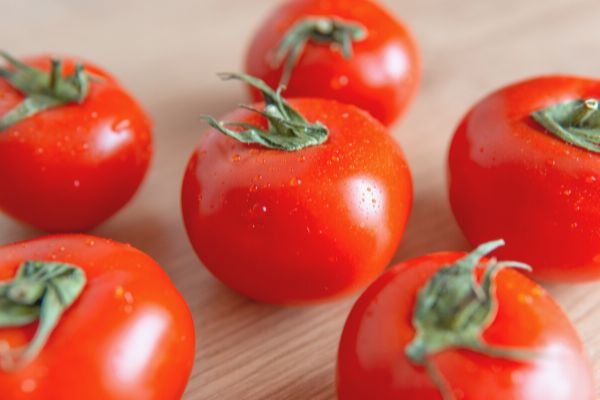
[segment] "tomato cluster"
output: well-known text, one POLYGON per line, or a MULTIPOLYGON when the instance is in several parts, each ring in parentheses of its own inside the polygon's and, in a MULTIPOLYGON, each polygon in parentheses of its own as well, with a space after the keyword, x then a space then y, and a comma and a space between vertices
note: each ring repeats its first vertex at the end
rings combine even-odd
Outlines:
MULTIPOLYGON (((183 178, 181 197, 183 221, 193 247, 205 267, 227 286, 253 299, 274 304, 294 305, 331 301, 366 288, 349 315, 340 341, 337 366, 337 388, 339 400, 456 399, 586 400, 595 398, 592 370, 574 326, 551 296, 529 277, 562 282, 600 279, 600 182, 600 82, 566 75, 536 78, 503 88, 476 105, 457 128, 449 152, 449 197, 456 220, 475 249, 469 253, 436 253, 405 261, 379 276, 392 258, 402 238, 412 204, 412 178, 402 150, 386 128, 404 112, 419 85, 420 67, 415 43, 406 27, 373 0, 288 0, 263 23, 248 50, 245 74, 222 74, 223 79, 244 81, 256 103, 234 110, 221 119, 205 116, 210 127, 192 154, 183 178)), ((0 211, 42 230, 65 233, 0 247, 0 393, 10 399, 168 400, 181 398, 194 363, 195 339, 193 319, 183 298, 156 262, 128 245, 81 234, 108 219, 132 198, 147 171, 152 152, 151 123, 141 107, 111 75, 86 61, 43 56, 20 60, 0 51, 6 65, 0 67, 0 211), (86 374, 64 373, 78 367, 86 374)))

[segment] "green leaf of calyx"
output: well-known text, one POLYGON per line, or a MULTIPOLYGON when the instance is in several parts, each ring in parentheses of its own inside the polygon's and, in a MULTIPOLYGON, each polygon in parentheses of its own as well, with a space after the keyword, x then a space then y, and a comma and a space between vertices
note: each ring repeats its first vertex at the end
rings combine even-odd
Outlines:
POLYGON ((327 140, 329 133, 328 128, 319 122, 310 123, 297 111, 286 102, 281 95, 282 87, 275 91, 269 87, 266 83, 259 79, 243 74, 226 73, 219 76, 224 80, 237 79, 247 83, 261 91, 265 102, 264 110, 260 110, 247 106, 242 107, 261 115, 269 122, 266 130, 246 123, 219 121, 210 116, 203 116, 208 124, 222 133, 244 143, 252 143, 261 145, 267 148, 288 151, 296 151, 311 146, 322 144, 327 140))
POLYGON ((518 360, 527 360, 533 357, 534 353, 522 349, 491 346, 483 340, 482 335, 485 330, 493 321, 497 312, 497 301, 494 281, 497 273, 503 268, 532 269, 526 264, 513 261, 504 261, 500 262, 493 258, 482 264, 481 259, 497 248, 504 245, 504 241, 499 240, 482 244, 472 252, 452 264, 441 268, 418 293, 412 321, 417 334, 405 350, 408 357, 415 364, 424 366, 445 400, 453 398, 450 391, 441 374, 429 359, 430 355, 452 348, 468 349, 494 357, 518 360), (475 271, 478 268, 485 268, 480 284, 476 278, 475 271))
POLYGON ((584 100, 580 99, 556 104, 541 110, 536 111, 531 114, 532 118, 550 133, 566 142, 576 146, 600 154, 600 99, 589 98, 584 100))
POLYGON ((4 342, 0 353, 0 370, 13 371, 24 366, 35 359, 60 321, 62 315, 80 295, 86 283, 86 278, 82 269, 73 265, 57 262, 35 261, 26 261, 20 266, 14 279, 8 281, 0 282, 0 328, 19 327, 39 320, 36 332, 32 340, 22 349, 8 349, 4 342))
POLYGON ((6 114, 0 118, 0 133, 18 122, 45 110, 58 107, 72 103, 82 103, 87 96, 89 89, 89 82, 93 77, 85 72, 82 64, 76 64, 74 74, 63 76, 62 60, 53 59, 50 73, 25 64, 5 52, 0 51, 0 58, 3 58, 8 65, 7 67, 0 67, 0 77, 5 79, 8 83, 24 95, 25 99, 6 114))
POLYGON ((279 44, 275 52, 274 63, 274 68, 279 68, 283 62, 287 59, 280 82, 280 86, 287 86, 293 69, 298 61, 305 47, 307 42, 322 43, 341 48, 343 56, 348 59, 352 57, 353 49, 353 42, 364 40, 368 34, 367 29, 361 24, 354 21, 347 21, 332 17, 318 16, 312 16, 301 19, 288 30, 279 44))

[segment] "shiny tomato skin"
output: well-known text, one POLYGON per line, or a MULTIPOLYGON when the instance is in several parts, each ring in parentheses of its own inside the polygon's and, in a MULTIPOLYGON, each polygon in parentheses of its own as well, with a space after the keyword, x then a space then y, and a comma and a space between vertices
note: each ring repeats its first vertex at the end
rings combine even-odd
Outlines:
POLYGON ((600 96, 600 81, 566 76, 547 76, 516 83, 492 94, 476 105, 468 114, 457 129, 449 151, 449 194, 453 212, 466 237, 472 244, 485 242, 500 237, 505 239, 507 245, 494 253, 500 258, 520 260, 533 266, 533 275, 541 280, 565 282, 586 281, 600 278, 600 156, 589 151, 570 145, 547 132, 529 116, 531 112, 568 100, 600 96))
MULTIPOLYGON (((0 247, 0 281, 14 277, 18 265, 26 260, 64 261, 81 267, 87 275, 87 284, 79 298, 65 313, 40 354, 33 362, 15 372, 0 372, 0 389, 3 398, 14 400, 66 400, 75 399, 98 400, 180 400, 193 366, 195 341, 193 321, 187 305, 164 271, 151 258, 130 246, 87 235, 57 235, 0 247)), ((0 341, 8 341, 12 347, 25 345, 32 337, 36 326, 30 325, 23 328, 0 328, 0 341)))
MULTIPOLYGON (((362 24, 370 32, 365 40, 353 42, 353 57, 347 60, 340 51, 331 49, 328 45, 309 42, 293 70, 285 95, 289 97, 309 97, 333 99, 345 103, 353 104, 369 112, 388 127, 403 114, 416 92, 420 79, 420 60, 416 44, 407 28, 380 5, 370 0, 292 0, 283 2, 266 20, 255 35, 246 55, 246 72, 263 80, 276 89, 279 83, 284 67, 272 68, 273 53, 288 30, 299 20, 308 16, 329 16, 362 24)), ((258 101, 262 98, 258 91, 252 90, 253 99, 258 101)))
MULTIPOLYGON (((92 82, 88 96, 82 104, 71 104, 44 111, 23 120, 0 133, 0 209, 14 218, 45 231, 56 232, 89 230, 110 217, 129 201, 141 183, 148 167, 152 152, 151 123, 137 102, 106 72, 84 61, 85 70, 97 76, 102 80, 92 82)), ((0 115, 4 115, 23 99, 22 95, 0 77, 0 115)), ((23 60, 28 64, 46 70, 50 69, 50 58, 45 56, 23 60)), ((66 58, 64 62, 66 75, 72 73, 76 59, 66 58)))
MULTIPOLYGON (((182 188, 182 211, 189 238, 203 264, 226 285, 253 299, 277 304, 301 304, 330 300, 350 293, 364 286, 377 276, 390 261, 401 238, 412 202, 412 185, 409 168, 399 147, 381 124, 356 107, 328 100, 292 99, 289 103, 311 122, 318 120, 330 129, 330 137, 324 144, 293 152, 266 149, 256 145, 247 145, 225 136, 212 129, 206 134, 188 164, 182 188)), ((237 110, 222 119, 226 121, 238 121, 264 126, 265 120, 252 111, 237 110)))
MULTIPOLYGON (((449 385, 456 400, 570 400, 574 399, 591 400, 595 398, 592 368, 584 353, 583 346, 574 328, 559 306, 545 290, 523 275, 513 270, 503 270, 496 277, 498 309, 494 322, 482 333, 486 342, 497 346, 514 347, 538 352, 540 358, 525 362, 494 358, 467 350, 448 349, 430 357, 449 385)), ((401 399, 442 400, 440 392, 434 385, 423 367, 412 364, 405 354, 405 349, 415 335, 412 319, 417 293, 442 266, 453 262, 464 255, 459 253, 437 253, 409 260, 390 269, 369 287, 355 304, 347 320, 340 343, 337 368, 338 400, 394 400, 401 399)))

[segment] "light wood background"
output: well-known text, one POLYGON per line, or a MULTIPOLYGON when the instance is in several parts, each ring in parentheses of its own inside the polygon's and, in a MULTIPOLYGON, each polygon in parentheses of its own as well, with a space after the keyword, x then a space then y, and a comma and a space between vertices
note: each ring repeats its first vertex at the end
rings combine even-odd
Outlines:
MULTIPOLYGON (((308 308, 280 308, 251 302, 226 289, 201 266, 189 244, 180 218, 179 199, 180 182, 189 154, 205 128, 199 117, 203 113, 222 115, 244 99, 243 86, 218 81, 215 72, 240 70, 248 41, 263 18, 278 1, 256 0, 101 0, 0 0, 0 47, 20 56, 45 52, 79 55, 110 69, 140 100, 155 121, 155 156, 150 173, 141 191, 123 211, 92 233, 131 243, 154 257, 166 269, 187 300, 195 318, 198 340, 195 368, 184 399, 256 400, 329 400, 335 398, 334 369, 338 338, 354 298, 333 304, 308 308)), ((415 186, 415 203, 410 223, 394 261, 433 251, 468 248, 452 217, 446 195, 446 151, 452 131, 466 110, 485 94, 509 82, 537 74, 559 72, 600 76, 600 43, 597 32, 600 15, 600 3, 596 0, 388 0, 383 1, 413 29, 422 49, 424 76, 417 100, 404 120, 392 130, 405 150, 413 171, 415 186)), ((550 288, 576 323, 600 379, 600 283, 576 286, 550 288)), ((0 244, 31 238, 43 234, 0 216, 0 244)))

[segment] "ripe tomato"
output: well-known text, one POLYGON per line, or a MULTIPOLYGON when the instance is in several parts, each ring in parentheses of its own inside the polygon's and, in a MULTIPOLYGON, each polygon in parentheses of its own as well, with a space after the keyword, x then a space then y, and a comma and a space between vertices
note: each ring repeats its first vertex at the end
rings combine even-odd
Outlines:
MULTIPOLYGON (((179 400, 184 390, 194 361, 194 328, 190 313, 182 297, 158 264, 146 255, 128 245, 85 235, 57 235, 0 247, 0 295, 2 303, 0 337, 0 390, 4 399, 53 400, 83 399, 90 400, 179 400), (15 277, 18 268, 26 261, 44 262, 44 268, 60 265, 73 266, 85 274, 87 282, 72 304, 66 309, 38 354, 23 363, 15 349, 30 343, 39 327, 36 323, 7 327, 6 320, 20 314, 9 315, 10 310, 25 306, 26 293, 36 292, 33 280, 28 282, 19 288, 21 295, 13 289, 13 298, 20 300, 20 306, 7 302, 6 282, 15 277), (16 357, 16 364, 11 367, 11 354, 16 357)), ((42 300, 37 300, 31 307, 42 312, 42 319, 52 315, 44 305, 51 304, 50 290, 66 289, 70 280, 53 280, 54 287, 48 288, 42 300)), ((69 290, 62 290, 61 295, 70 294, 69 290)))
MULTIPOLYGON (((75 231, 91 229, 112 215, 131 199, 144 177, 151 157, 151 127, 148 119, 136 101, 107 72, 85 62, 84 87, 88 87, 79 102, 78 97, 25 117, 5 127, 0 121, 0 209, 16 219, 47 231, 75 231)), ((0 72, 0 120, 6 120, 25 98, 32 102, 51 102, 60 98, 61 92, 54 97, 47 72, 51 70, 51 59, 45 55, 25 60, 26 64, 40 70, 29 71, 25 65, 19 68, 9 67, 0 72), (40 85, 31 89, 27 97, 8 82, 7 71, 18 71, 25 82, 41 81, 40 85)), ((80 83, 73 79, 77 60, 64 58, 62 76, 58 88, 75 91, 80 83)))
MULTIPOLYGON (((247 53, 246 72, 261 79, 274 88, 281 82, 287 85, 286 96, 325 98, 355 105, 367 111, 386 125, 391 125, 405 110, 415 94, 420 78, 420 63, 416 44, 406 27, 380 5, 370 0, 355 1, 341 0, 290 0, 278 7, 264 23, 254 37, 247 53), (289 83, 284 73, 287 67, 291 71, 289 83)), ((259 91, 253 91, 254 99, 258 101, 261 97, 259 91)))
MULTIPOLYGON (((294 150, 268 149, 264 145, 278 146, 276 140, 287 141, 292 136, 290 132, 268 136, 263 145, 246 144, 224 135, 216 129, 210 129, 192 155, 185 174, 182 190, 182 211, 189 238, 204 265, 225 284, 249 297, 266 302, 292 304, 329 300, 355 291, 367 284, 379 274, 391 259, 401 238, 412 202, 412 186, 409 168, 399 147, 381 124, 356 107, 322 99, 293 99, 282 113, 297 112, 309 121, 321 121, 305 126, 306 122, 289 122, 291 127, 301 126, 299 142, 308 136, 307 130, 325 128, 330 132, 324 143, 294 150)), ((226 116, 225 120, 257 127, 246 132, 255 136, 258 129, 270 129, 272 123, 283 123, 276 118, 269 121, 254 111, 239 109, 226 116)), ((265 112, 273 111, 274 92, 267 95, 268 107, 258 103, 255 107, 265 112)))
POLYGON ((503 265, 494 260, 480 261, 480 256, 491 249, 487 248, 468 260, 462 253, 440 253, 423 256, 402 263, 389 270, 367 289, 354 306, 345 325, 339 348, 337 371, 338 400, 385 400, 408 399, 433 400, 507 400, 591 400, 595 398, 592 369, 575 330, 559 306, 545 290, 523 275, 513 270, 502 269, 503 265))
POLYGON ((600 278, 600 156, 594 152, 593 140, 586 144, 581 135, 587 130, 593 136, 594 129, 600 128, 600 112, 588 110, 583 100, 591 98, 600 98, 600 82, 596 80, 562 76, 548 76, 517 83, 495 92, 476 105, 464 119, 456 131, 449 152, 449 186, 450 200, 454 214, 467 239, 473 244, 503 236, 508 245, 497 252, 498 256, 522 260, 533 266, 533 274, 542 280, 557 281, 582 281, 600 278), (592 150, 566 142, 534 119, 533 112, 545 120, 546 126, 554 125, 563 138, 592 150), (580 119, 586 115, 579 129, 571 119, 578 113, 580 119), (560 119, 567 129, 560 128, 560 119))

